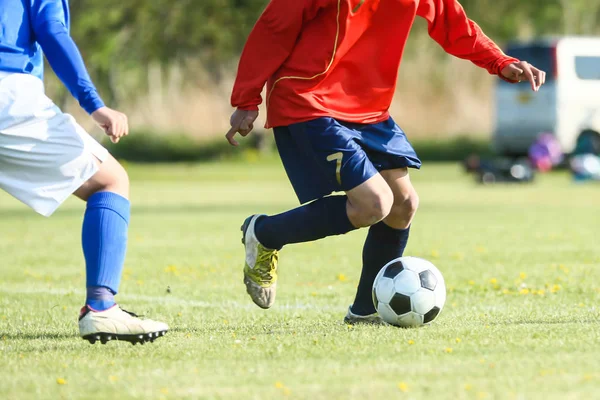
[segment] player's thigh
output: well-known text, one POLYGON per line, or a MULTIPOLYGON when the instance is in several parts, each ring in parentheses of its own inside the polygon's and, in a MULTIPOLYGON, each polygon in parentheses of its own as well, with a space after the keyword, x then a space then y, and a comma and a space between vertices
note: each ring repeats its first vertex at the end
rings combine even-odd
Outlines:
POLYGON ((98 171, 73 193, 74 195, 85 201, 93 194, 102 191, 109 191, 120 195, 129 199, 129 179, 126 171, 112 155, 108 154, 104 161, 96 160, 98 167, 98 171))
MULTIPOLYGON (((365 152, 356 142, 348 129, 332 118, 319 118, 314 120, 283 127, 275 128, 275 137, 278 151, 290 180, 301 203, 305 203, 328 195, 334 192, 348 192, 358 187, 379 173, 373 165, 365 152)), ((370 183, 365 185, 361 191, 374 185, 370 183)), ((380 179, 374 180, 381 183, 380 179)))
POLYGON ((393 205, 390 212, 385 221, 389 225, 398 229, 403 229, 409 226, 419 205, 419 197, 410 179, 410 176, 407 168, 399 168, 397 169, 385 170, 381 171, 381 175, 393 193, 393 205))
POLYGON ((368 226, 383 218, 389 211, 393 199, 391 190, 372 163, 364 149, 357 143, 355 133, 332 118, 319 118, 314 120, 290 126, 284 129, 276 129, 276 140, 279 152, 289 177, 302 203, 322 197, 334 192, 346 192, 349 200, 348 210, 351 221, 357 227, 368 226))
POLYGON ((97 160, 105 161, 108 155, 107 151, 78 125, 70 115, 62 113, 45 95, 42 81, 32 76, 23 74, 13 74, 0 80, 0 188, 4 190, 42 215, 49 216, 84 183, 99 171, 97 160))

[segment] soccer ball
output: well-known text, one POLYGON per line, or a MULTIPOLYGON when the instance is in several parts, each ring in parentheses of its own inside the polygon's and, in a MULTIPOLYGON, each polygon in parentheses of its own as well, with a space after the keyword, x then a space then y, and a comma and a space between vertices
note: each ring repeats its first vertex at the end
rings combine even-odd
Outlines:
POLYGON ((440 313, 446 301, 446 289, 444 279, 439 270, 429 261, 414 257, 401 257, 391 261, 384 266, 375 279, 373 286, 373 301, 376 309, 383 320, 392 325, 403 327, 416 327, 431 323, 440 313))

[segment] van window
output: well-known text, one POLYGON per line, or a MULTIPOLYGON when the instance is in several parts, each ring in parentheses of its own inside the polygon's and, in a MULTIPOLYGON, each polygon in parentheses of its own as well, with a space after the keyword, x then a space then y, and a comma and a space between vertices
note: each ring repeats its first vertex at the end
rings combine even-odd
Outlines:
POLYGON ((575 56, 575 65, 576 73, 579 79, 586 80, 600 80, 600 57, 588 56, 575 56))
POLYGON ((553 47, 546 45, 533 45, 521 46, 515 45, 517 46, 509 46, 505 52, 507 55, 529 63, 547 73, 546 82, 550 81, 554 79, 555 58, 555 51, 553 47))

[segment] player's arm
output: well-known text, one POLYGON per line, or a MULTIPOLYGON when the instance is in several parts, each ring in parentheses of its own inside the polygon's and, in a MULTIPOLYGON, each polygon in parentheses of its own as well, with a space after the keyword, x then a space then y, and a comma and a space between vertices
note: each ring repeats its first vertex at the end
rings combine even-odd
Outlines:
POLYGON ((312 13, 324 0, 271 0, 267 7, 257 21, 248 38, 241 56, 231 98, 231 105, 236 108, 230 120, 231 128, 225 136, 231 145, 238 145, 233 138, 236 133, 246 136, 253 129, 253 124, 258 115, 258 106, 262 101, 261 94, 262 90, 270 76, 276 72, 290 54, 300 33, 304 21, 310 18, 312 13))
POLYGON ((524 78, 530 82, 533 90, 537 91, 545 81, 545 72, 534 67, 526 62, 505 55, 495 43, 485 35, 477 24, 468 18, 463 8, 457 0, 421 0, 418 7, 417 14, 427 20, 429 35, 441 45, 445 51, 457 57, 472 61, 476 65, 486 69, 491 74, 497 75, 510 82, 519 82, 524 78))
POLYGON ((70 92, 78 101, 82 108, 89 113, 111 138, 112 142, 117 142, 119 138, 128 134, 128 125, 126 115, 106 107, 92 82, 81 55, 76 45, 70 36, 67 26, 67 20, 68 10, 62 0, 32 0, 30 17, 35 36, 53 70, 70 92))

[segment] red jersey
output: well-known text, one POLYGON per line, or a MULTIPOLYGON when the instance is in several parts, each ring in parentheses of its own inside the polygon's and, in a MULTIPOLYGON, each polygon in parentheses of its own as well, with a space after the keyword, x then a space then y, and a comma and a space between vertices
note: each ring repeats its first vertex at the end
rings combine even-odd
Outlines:
POLYGON ((271 0, 250 34, 241 57, 231 100, 233 106, 245 110, 256 110, 261 101, 262 88, 267 82, 267 127, 284 126, 325 116, 356 123, 377 123, 389 118, 388 110, 395 90, 399 65, 410 30, 417 15, 427 19, 429 35, 450 54, 468 60, 494 74, 499 74, 504 67, 519 60, 506 56, 467 16, 457 0, 271 0))

